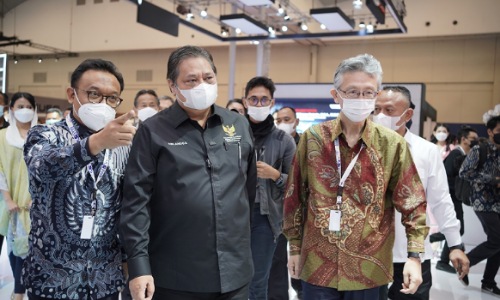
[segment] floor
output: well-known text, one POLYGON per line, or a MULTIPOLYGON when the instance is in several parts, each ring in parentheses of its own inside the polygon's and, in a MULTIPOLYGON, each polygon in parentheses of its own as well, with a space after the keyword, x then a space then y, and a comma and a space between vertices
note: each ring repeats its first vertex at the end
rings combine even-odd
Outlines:
MULTIPOLYGON (((484 269, 484 262, 472 267, 469 275, 470 283, 470 287, 464 287, 458 280, 456 275, 451 274, 441 271, 436 270, 434 266, 437 261, 433 261, 432 273, 433 277, 433 286, 431 290, 431 300, 440 300, 444 299, 449 300, 487 300, 500 299, 500 298, 492 295, 481 292, 481 285, 482 273, 484 269)), ((0 300, 8 300, 13 289, 13 280, 11 271, 6 254, 6 249, 4 248, 0 257, 0 300)), ((293 290, 290 290, 290 300, 295 299, 295 294, 293 290)), ((500 276, 497 275, 496 280, 500 285, 500 276)))

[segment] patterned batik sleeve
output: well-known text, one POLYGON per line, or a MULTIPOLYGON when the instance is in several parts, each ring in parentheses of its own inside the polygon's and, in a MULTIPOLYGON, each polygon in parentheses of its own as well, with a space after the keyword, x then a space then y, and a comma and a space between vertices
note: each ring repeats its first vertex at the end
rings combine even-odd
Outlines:
POLYGON ((459 172, 459 176, 463 179, 472 182, 487 184, 495 184, 495 178, 492 173, 488 172, 484 172, 484 168, 478 169, 480 148, 478 145, 477 147, 473 147, 463 162, 459 172))
POLYGON ((31 180, 35 180, 41 183, 55 182, 73 175, 85 168, 88 163, 97 159, 89 153, 86 146, 87 138, 82 139, 73 143, 66 142, 73 139, 69 133, 60 126, 35 126, 29 131, 24 148, 24 156, 31 180))
POLYGON ((400 143, 398 153, 393 165, 391 180, 389 187, 394 186, 392 193, 393 202, 395 207, 402 215, 401 221, 406 230, 408 243, 407 247, 409 252, 424 252, 424 241, 428 233, 429 228, 426 225, 426 206, 425 191, 418 174, 408 147, 405 143, 400 143))
POLYGON ((300 254, 302 239, 303 227, 305 222, 307 202, 307 163, 306 156, 307 150, 308 130, 302 136, 296 151, 289 170, 287 183, 285 191, 284 206, 283 232, 290 244, 290 255, 296 255, 300 254))

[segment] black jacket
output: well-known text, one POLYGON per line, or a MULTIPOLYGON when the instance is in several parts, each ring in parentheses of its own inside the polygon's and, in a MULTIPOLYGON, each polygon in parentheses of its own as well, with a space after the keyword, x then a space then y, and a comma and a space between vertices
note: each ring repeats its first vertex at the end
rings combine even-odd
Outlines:
POLYGON ((212 106, 212 113, 207 121, 206 128, 202 129, 197 122, 190 120, 179 104, 175 103, 172 107, 150 118, 139 127, 134 139, 124 179, 124 196, 121 217, 122 238, 128 257, 130 278, 152 274, 158 287, 191 292, 230 292, 250 282, 253 272, 250 242, 250 212, 255 197, 256 169, 252 138, 247 120, 238 114, 217 106, 212 106))

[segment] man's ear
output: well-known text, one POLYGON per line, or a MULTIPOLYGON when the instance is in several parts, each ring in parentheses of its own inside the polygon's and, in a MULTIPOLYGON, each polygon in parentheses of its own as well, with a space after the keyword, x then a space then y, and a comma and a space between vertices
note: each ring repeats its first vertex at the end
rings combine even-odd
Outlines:
POLYGON ((332 89, 331 88, 330 93, 333 98, 335 103, 340 104, 340 102, 338 100, 338 93, 336 89, 332 89))
POLYGON ((70 104, 74 104, 73 103, 75 100, 75 91, 72 87, 68 87, 66 91, 67 95, 67 99, 70 104))
POLYGON ((242 100, 244 107, 248 110, 247 98, 246 100, 246 98, 242 98, 242 100))
POLYGON ((173 81, 169 79, 167 79, 167 83, 169 87, 171 93, 175 96, 177 96, 175 90, 175 85, 173 81))

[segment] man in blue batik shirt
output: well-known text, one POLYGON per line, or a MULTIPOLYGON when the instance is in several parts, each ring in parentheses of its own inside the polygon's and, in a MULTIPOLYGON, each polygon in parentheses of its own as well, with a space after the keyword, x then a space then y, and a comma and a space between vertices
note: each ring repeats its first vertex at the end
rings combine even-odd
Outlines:
POLYGON ((124 88, 123 77, 111 62, 98 59, 90 59, 81 63, 72 74, 71 85, 67 90, 68 101, 73 104, 73 112, 63 120, 51 126, 36 126, 29 132, 24 151, 30 182, 30 190, 33 201, 31 211, 31 230, 29 238, 30 251, 23 268, 23 278, 30 300, 51 299, 93 299, 118 300, 120 291, 124 285, 124 276, 122 268, 122 257, 118 236, 118 222, 123 174, 135 128, 126 121, 134 117, 133 111, 115 119, 115 110, 122 102, 120 95, 124 88))

